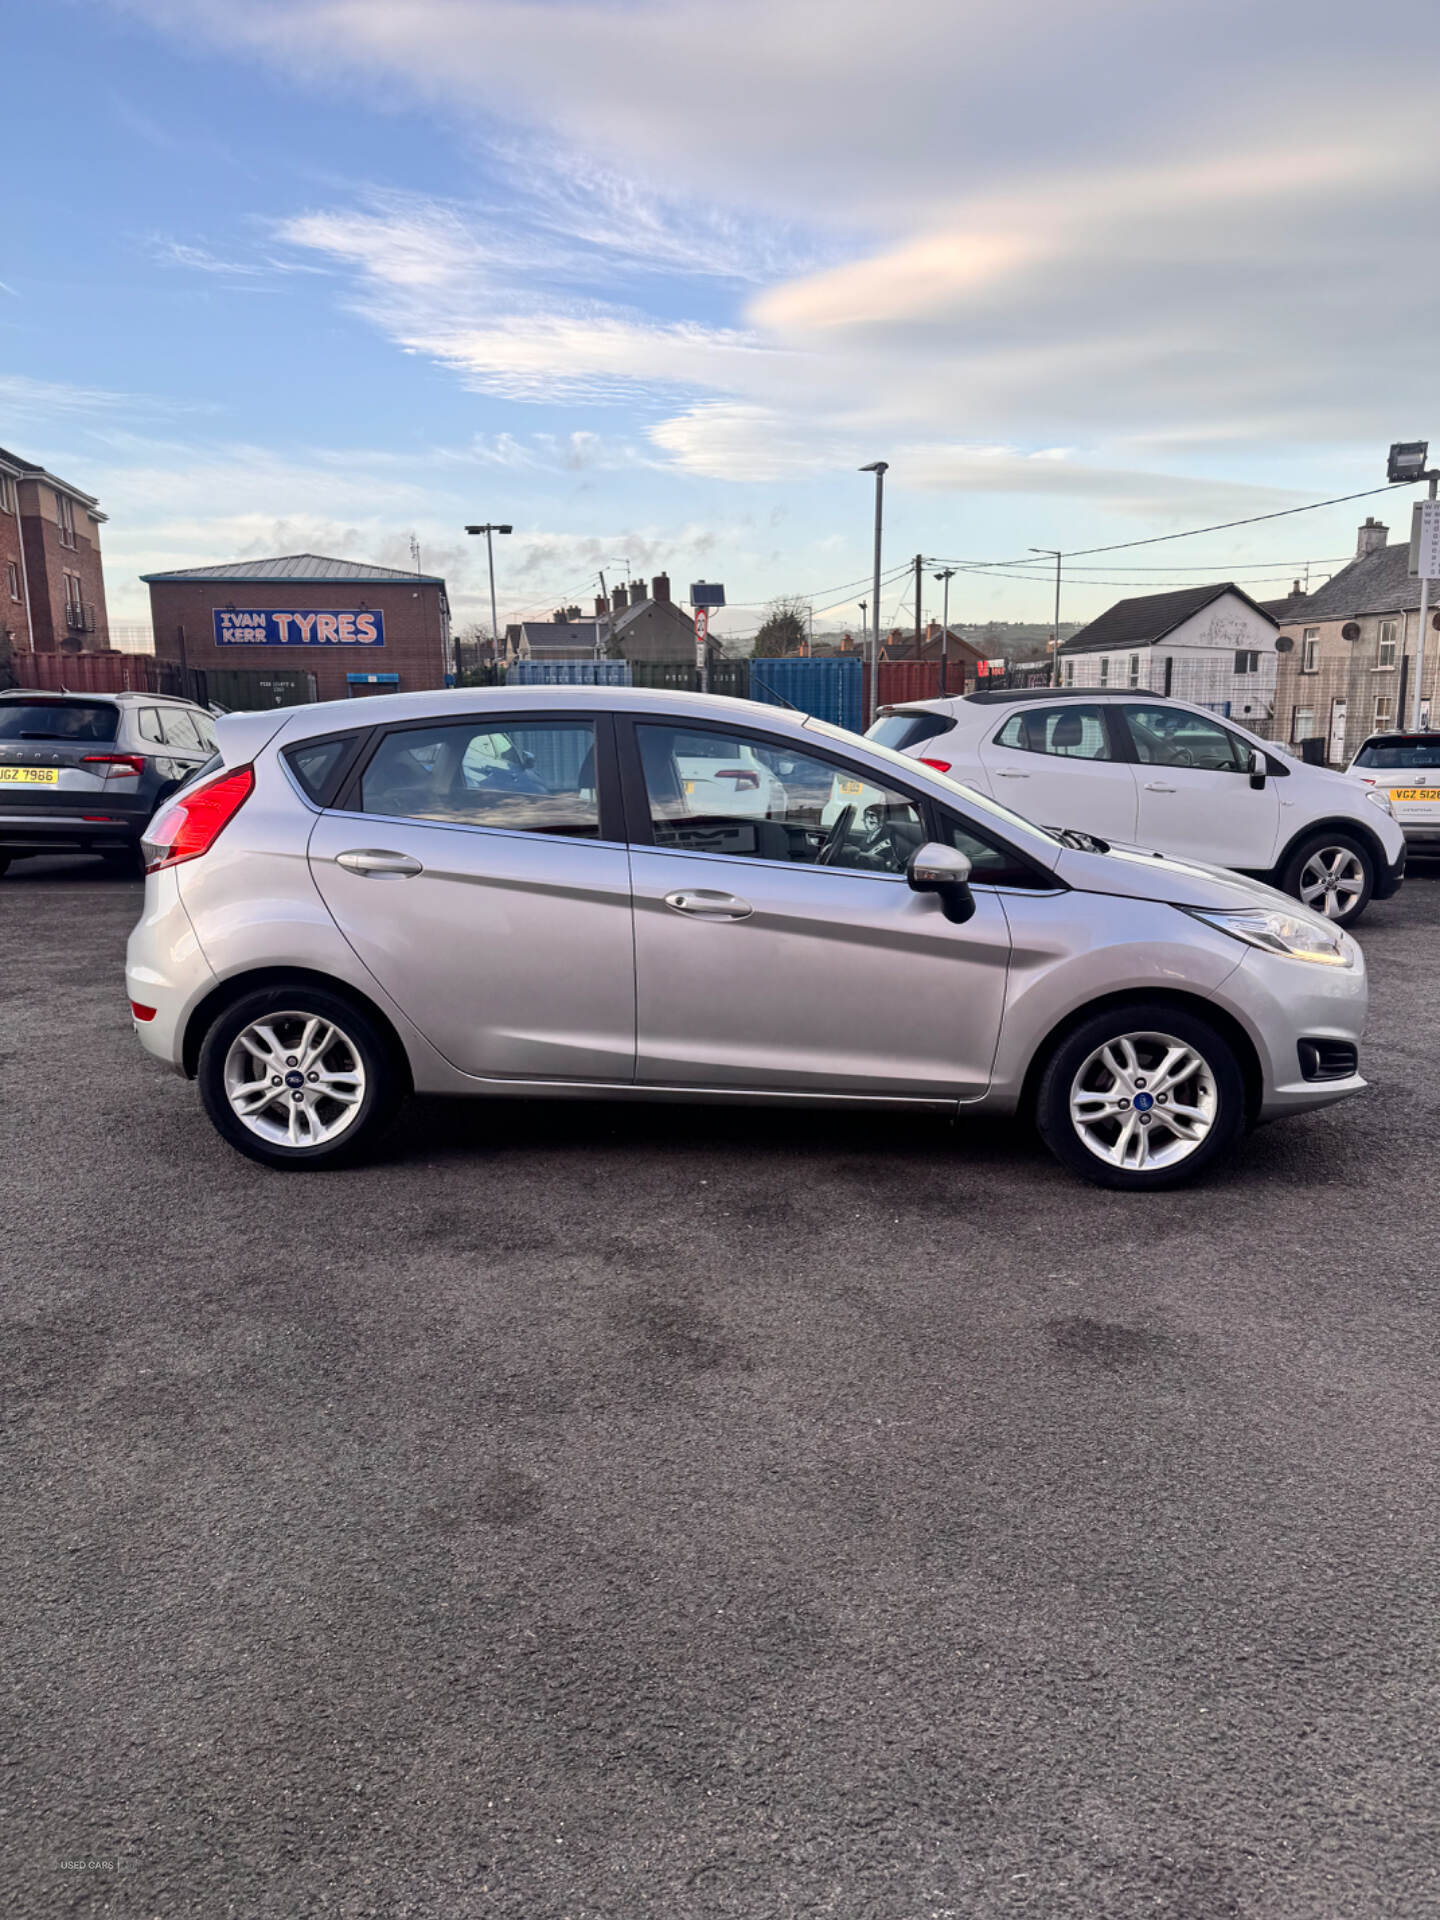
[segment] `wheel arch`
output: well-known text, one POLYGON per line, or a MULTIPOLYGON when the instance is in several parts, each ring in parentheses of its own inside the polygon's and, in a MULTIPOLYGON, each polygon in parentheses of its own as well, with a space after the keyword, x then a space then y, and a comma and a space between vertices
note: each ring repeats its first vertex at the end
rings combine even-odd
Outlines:
POLYGON ((1367 823, 1345 816, 1328 816, 1307 824, 1293 833, 1279 854, 1271 870, 1271 875, 1277 887, 1287 867, 1302 846, 1313 839, 1336 833, 1358 840, 1366 847, 1375 865, 1375 880, 1379 881, 1388 870, 1389 862, 1379 837, 1367 823))
POLYGON ((1233 1049, 1244 1081, 1247 1124, 1253 1125, 1260 1114, 1265 1081, 1257 1045, 1239 1020, 1204 996, 1173 989, 1138 989, 1130 988, 1085 1002, 1058 1021, 1037 1045, 1027 1066, 1017 1110, 1023 1118, 1034 1120, 1039 1083, 1054 1053, 1079 1026, 1108 1009, 1131 1004, 1166 1005, 1203 1019, 1223 1036, 1233 1049))
POLYGON ((352 1004, 376 1025, 389 1044, 393 1062, 408 1089, 414 1086, 408 1054, 393 1021, 373 999, 349 984, 319 970, 293 966, 273 966, 250 970, 230 976, 218 983, 192 1011, 186 1023, 181 1056, 185 1077, 195 1079, 205 1034, 225 1010, 247 994, 261 988, 298 984, 316 988, 352 1004))

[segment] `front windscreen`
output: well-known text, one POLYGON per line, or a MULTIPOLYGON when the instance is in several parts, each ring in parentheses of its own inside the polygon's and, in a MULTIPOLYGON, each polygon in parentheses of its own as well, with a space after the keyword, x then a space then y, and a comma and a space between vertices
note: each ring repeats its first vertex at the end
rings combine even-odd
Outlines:
POLYGON ((113 703, 68 701, 0 701, 0 740, 105 743, 115 741, 118 724, 118 709, 113 703))

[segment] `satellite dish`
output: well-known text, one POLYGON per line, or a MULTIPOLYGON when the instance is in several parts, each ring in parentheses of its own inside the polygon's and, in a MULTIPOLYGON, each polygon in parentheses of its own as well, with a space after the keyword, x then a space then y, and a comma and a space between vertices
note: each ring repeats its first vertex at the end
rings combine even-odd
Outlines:
POLYGON ((1293 651, 1294 645, 1293 637, 1286 635, 1279 635, 1275 642, 1275 651, 1280 654, 1285 654, 1293 651))
POLYGON ((1361 637, 1361 628, 1359 623, 1352 621, 1343 624, 1341 631, 1341 637, 1348 642, 1355 642, 1361 637))
POLYGON ((1440 631, 1440 611, 1432 613, 1431 619, 1433 628, 1440 631))

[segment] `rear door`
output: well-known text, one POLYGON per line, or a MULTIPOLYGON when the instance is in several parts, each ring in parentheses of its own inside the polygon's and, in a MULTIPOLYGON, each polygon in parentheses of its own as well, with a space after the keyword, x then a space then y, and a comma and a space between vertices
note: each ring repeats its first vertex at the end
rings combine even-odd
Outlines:
POLYGON ((1100 703, 1069 702, 1021 706, 997 725, 981 747, 981 760, 996 799, 1037 824, 1057 829, 1076 828, 1109 840, 1130 843, 1136 839, 1137 798, 1134 771, 1121 750, 1100 703))
POLYGON ((309 864, 325 904, 364 965, 444 1057, 465 1073, 483 1077, 578 1081, 629 1081, 634 1069, 634 963, 628 851, 624 846, 609 715, 538 711, 418 722, 383 730, 311 834, 309 864))
POLYGON ((1132 703, 1119 708, 1135 751, 1139 806, 1139 840, 1157 850, 1243 870, 1265 871, 1273 864, 1279 832, 1278 774, 1252 788, 1253 747, 1218 721, 1181 708, 1132 703))

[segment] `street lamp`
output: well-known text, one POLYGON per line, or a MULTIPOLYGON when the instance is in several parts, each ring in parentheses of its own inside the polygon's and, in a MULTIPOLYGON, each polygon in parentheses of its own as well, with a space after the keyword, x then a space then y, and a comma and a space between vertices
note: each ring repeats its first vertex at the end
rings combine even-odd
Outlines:
POLYGON ((1429 477, 1426 470, 1428 455, 1428 442, 1412 442, 1408 443, 1391 443, 1387 463, 1387 478, 1393 483, 1415 482, 1429 477))
POLYGON ((1059 667, 1058 656, 1060 642, 1061 574, 1063 554, 1061 550, 1044 549, 1033 546, 1028 550, 1054 557, 1055 563, 1055 587, 1053 649, 1051 657, 1050 685, 1058 684, 1059 667))
POLYGON ((945 697, 947 693, 948 663, 948 606, 949 584, 956 570, 948 567, 932 577, 943 583, 942 644, 940 667, 940 697, 945 697))
POLYGON ((883 512, 883 478, 888 469, 888 462, 876 461, 860 468, 859 471, 875 473, 874 553, 873 564, 871 708, 869 719, 872 724, 878 707, 879 626, 881 602, 881 567, 883 512))
POLYGON ((487 523, 482 525, 467 525, 465 532, 470 535, 485 534, 487 544, 490 597, 492 617, 492 649, 497 676, 500 662, 500 640, 496 602, 495 579, 492 535, 509 535, 513 533, 513 526, 509 524, 487 523))
MULTIPOLYGON (((1440 471, 1427 469, 1428 442, 1391 443, 1387 461, 1387 477, 1393 483, 1428 481, 1428 498, 1432 502, 1436 501, 1440 471)), ((1429 616, 1430 578, 1421 563, 1419 629, 1417 639, 1416 672, 1411 704, 1411 730, 1421 730, 1423 682, 1427 627, 1429 616)), ((1416 516, 1420 515, 1421 509, 1416 507, 1416 516)))

